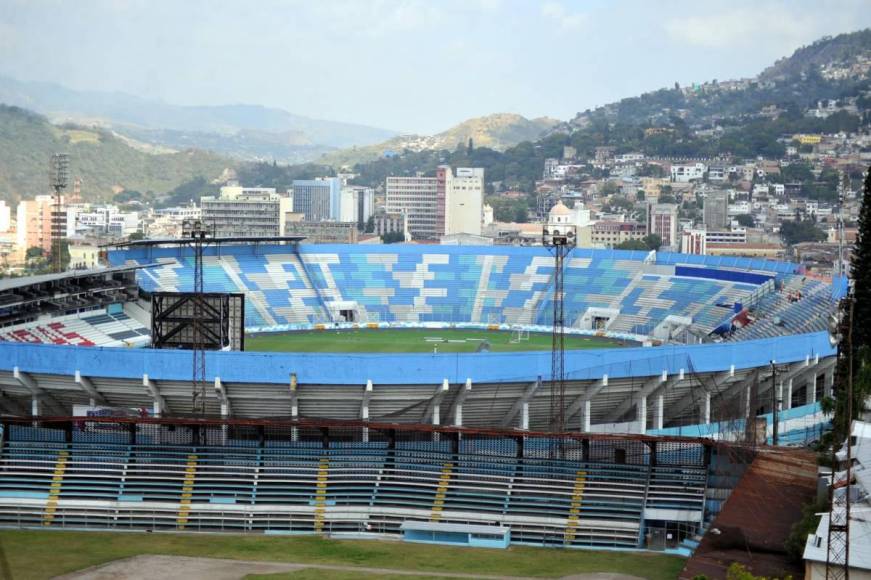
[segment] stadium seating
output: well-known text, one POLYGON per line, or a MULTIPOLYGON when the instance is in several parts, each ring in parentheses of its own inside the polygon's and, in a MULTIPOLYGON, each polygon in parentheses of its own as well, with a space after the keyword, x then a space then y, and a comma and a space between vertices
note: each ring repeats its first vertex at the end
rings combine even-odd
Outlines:
POLYGON ((325 449, 320 442, 271 441, 261 446, 249 440, 227 440, 206 445, 183 445, 161 441, 159 435, 138 435, 136 444, 119 444, 127 432, 94 423, 87 431, 75 426, 72 433, 15 424, 7 429, 0 455, 0 525, 188 530, 195 531, 334 532, 397 531, 406 520, 510 525, 515 544, 638 548, 647 509, 686 510, 699 522, 705 509, 707 471, 701 466, 626 464, 545 457, 533 449, 527 458, 495 453, 466 439, 457 453, 446 440, 407 442, 389 448, 385 442, 336 443, 325 449))
MULTIPOLYGON (((286 246, 264 246, 256 250, 228 248, 205 258, 204 275, 206 290, 245 292, 247 297, 246 320, 248 327, 331 322, 330 302, 355 303, 360 322, 468 322, 488 324, 549 324, 552 317, 551 292, 554 259, 548 254, 525 248, 505 248, 476 252, 462 252, 436 247, 398 246, 390 249, 355 246, 302 245, 296 253, 286 246)), ((735 302, 745 302, 759 286, 735 281, 676 276, 674 266, 649 265, 626 253, 575 249, 565 264, 565 311, 574 324, 592 307, 620 310, 610 330, 647 334, 669 315, 690 316, 699 329, 708 332, 720 324, 735 302)), ((172 256, 140 257, 119 253, 113 260, 128 264, 162 263, 139 273, 141 284, 145 290, 189 290, 192 285, 192 260, 172 256)))
POLYGON ((0 341, 86 346, 139 346, 150 342, 150 332, 145 325, 124 312, 114 312, 110 314, 106 309, 98 309, 77 314, 53 318, 35 322, 0 328, 0 341))

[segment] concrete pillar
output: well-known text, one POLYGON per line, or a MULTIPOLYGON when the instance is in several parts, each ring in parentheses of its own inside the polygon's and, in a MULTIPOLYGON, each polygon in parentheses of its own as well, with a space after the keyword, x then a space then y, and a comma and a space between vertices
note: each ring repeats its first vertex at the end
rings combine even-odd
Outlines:
POLYGON ((748 384, 745 389, 744 406, 744 415, 745 419, 749 419, 751 416, 751 385, 748 384))
POLYGON ((40 402, 37 396, 32 396, 31 414, 35 417, 40 416, 40 402))
POLYGON ((520 428, 523 430, 529 430, 529 402, 523 401, 521 407, 521 423, 520 428))
POLYGON ((703 420, 704 424, 709 425, 711 422, 711 396, 710 392, 706 392, 704 396, 703 409, 703 420))
POLYGON ((642 434, 646 433, 647 402, 647 396, 641 396, 638 401, 636 406, 637 410, 637 419, 640 425, 640 433, 642 434))
POLYGON ((793 384, 793 380, 791 377, 787 382, 787 387, 783 407, 784 410, 788 410, 792 408, 792 398, 793 384))
POLYGON ((806 404, 812 404, 816 402, 816 373, 811 373, 809 381, 807 382, 806 393, 806 404))
POLYGON ((827 368, 825 375, 825 395, 829 397, 833 397, 833 393, 835 374, 835 367, 834 366, 827 368))
POLYGON ((661 394, 657 396, 656 407, 656 419, 655 428, 659 430, 663 429, 664 419, 664 396, 661 394))
POLYGON ((591 400, 584 401, 582 416, 582 428, 581 426, 583 432, 590 432, 591 428, 591 400))

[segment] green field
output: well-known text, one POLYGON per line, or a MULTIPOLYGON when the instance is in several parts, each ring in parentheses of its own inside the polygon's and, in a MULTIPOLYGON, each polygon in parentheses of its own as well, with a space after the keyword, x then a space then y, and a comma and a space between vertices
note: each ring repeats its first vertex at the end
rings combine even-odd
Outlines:
MULTIPOLYGON (((327 330, 252 334, 245 336, 245 350, 267 352, 324 352, 421 353, 425 352, 454 353, 476 352, 485 341, 490 352, 513 352, 551 350, 551 334, 529 333, 527 339, 512 343, 512 333, 507 331, 495 331, 468 329, 364 329, 359 330, 327 330)), ((602 337, 591 337, 567 335, 565 341, 567 349, 611 348, 627 345, 626 341, 602 337)))
MULTIPOLYGON (((269 537, 256 535, 43 531, 16 531, 0 531, 0 579, 44 579, 119 559, 142 554, 169 555, 352 566, 421 572, 431 576, 449 573, 524 576, 551 578, 591 572, 607 572, 627 574, 650 579, 674 579, 683 567, 684 559, 658 554, 516 547, 507 550, 460 548, 386 541, 364 540, 353 541, 325 539, 313 536, 269 537)), ((313 571, 277 576, 275 578, 352 578, 350 574, 313 571)))

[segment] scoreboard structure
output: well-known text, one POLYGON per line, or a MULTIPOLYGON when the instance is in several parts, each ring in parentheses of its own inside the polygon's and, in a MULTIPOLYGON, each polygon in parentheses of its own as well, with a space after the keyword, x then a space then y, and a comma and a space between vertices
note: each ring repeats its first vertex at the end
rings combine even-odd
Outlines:
POLYGON ((153 292, 152 297, 152 347, 160 349, 216 350, 244 351, 244 329, 245 325, 244 310, 245 303, 244 294, 239 293, 153 292))

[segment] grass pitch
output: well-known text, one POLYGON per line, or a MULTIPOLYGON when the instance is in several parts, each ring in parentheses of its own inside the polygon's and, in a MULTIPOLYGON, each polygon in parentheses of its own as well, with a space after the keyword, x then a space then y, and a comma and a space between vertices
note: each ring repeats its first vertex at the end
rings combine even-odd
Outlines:
MULTIPOLYGON (((466 353, 477 352, 484 342, 490 352, 513 352, 551 350, 551 334, 529 333, 528 338, 517 342, 512 342, 512 332, 469 329, 363 329, 358 330, 325 330, 279 333, 266 333, 247 335, 245 341, 245 351, 276 352, 414 353, 466 353)), ((629 345, 625 341, 609 338, 565 335, 566 349, 612 348, 629 345)))
MULTIPOLYGON (((254 535, 47 531, 0 530, 0 578, 20 580, 49 578, 115 560, 143 554, 151 554, 370 567, 419 572, 432 576, 448 573, 524 576, 551 578, 583 573, 602 572, 622 573, 655 580, 676 578, 685 563, 684 559, 660 554, 515 547, 505 550, 465 548, 369 540, 333 540, 312 536, 273 537, 254 535)), ((276 578, 351 578, 348 574, 311 569, 303 573, 276 576, 276 578)))

